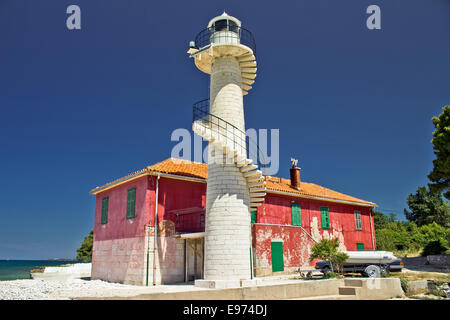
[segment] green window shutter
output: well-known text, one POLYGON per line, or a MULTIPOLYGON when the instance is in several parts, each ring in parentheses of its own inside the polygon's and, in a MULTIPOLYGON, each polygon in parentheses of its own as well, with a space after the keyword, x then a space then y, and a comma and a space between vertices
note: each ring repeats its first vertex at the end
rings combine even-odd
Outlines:
POLYGON ((127 219, 131 219, 135 217, 135 208, 136 192, 136 188, 134 188, 129 190, 128 189, 127 200, 127 216, 126 214, 127 219))
POLYGON ((272 266, 272 270, 273 272, 280 271, 284 271, 283 252, 283 242, 271 242, 271 246, 272 266))
POLYGON ((102 200, 101 220, 101 224, 105 224, 107 223, 108 207, 109 199, 108 197, 104 197, 102 200))
POLYGON ((293 202, 291 204, 291 213, 292 225, 295 226, 301 226, 301 208, 300 204, 293 202))
POLYGON ((257 223, 256 222, 256 211, 251 211, 251 224, 257 223))
POLYGON ((362 230, 361 216, 361 212, 356 210, 354 211, 355 219, 355 226, 356 230, 362 230))
POLYGON ((330 228, 329 215, 329 211, 328 207, 320 207, 321 215, 321 224, 323 229, 328 229, 330 228))
POLYGON ((357 251, 364 251, 365 250, 364 247, 364 243, 357 243, 357 251))

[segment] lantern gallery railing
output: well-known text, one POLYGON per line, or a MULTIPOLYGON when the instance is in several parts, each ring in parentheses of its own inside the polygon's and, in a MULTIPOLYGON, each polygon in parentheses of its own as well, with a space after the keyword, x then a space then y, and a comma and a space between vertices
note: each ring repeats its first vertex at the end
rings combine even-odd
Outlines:
POLYGON ((244 28, 233 25, 225 25, 220 27, 216 26, 210 27, 199 32, 195 38, 195 46, 197 49, 201 49, 211 44, 241 44, 246 46, 250 48, 253 52, 253 54, 256 54, 256 44, 252 33, 244 28))
POLYGON ((248 159, 248 152, 252 146, 255 147, 259 157, 259 163, 261 168, 265 168, 267 165, 265 162, 262 152, 255 141, 248 136, 241 130, 232 124, 226 121, 221 118, 209 113, 209 108, 210 106, 209 99, 204 99, 194 104, 193 109, 193 121, 194 125, 199 126, 208 130, 209 130, 211 135, 217 137, 221 140, 226 142, 226 145, 230 147, 241 155, 245 155, 248 159))

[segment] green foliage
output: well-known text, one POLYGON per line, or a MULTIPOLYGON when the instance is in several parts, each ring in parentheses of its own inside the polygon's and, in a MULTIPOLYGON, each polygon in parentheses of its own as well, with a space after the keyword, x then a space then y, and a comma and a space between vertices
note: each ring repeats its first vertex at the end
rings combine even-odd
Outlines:
POLYGON ((383 213, 379 213, 378 221, 384 222, 377 225, 383 228, 376 228, 375 231, 377 243, 377 250, 391 251, 398 254, 416 253, 422 251, 422 255, 439 254, 445 253, 450 246, 450 228, 442 226, 434 222, 426 225, 419 226, 414 222, 406 222, 398 221, 390 222, 390 217, 382 217, 383 213))
POLYGON ((410 210, 404 210, 404 214, 409 221, 414 222, 419 226, 429 224, 435 222, 442 226, 448 226, 450 221, 450 205, 444 201, 441 195, 442 194, 430 192, 425 186, 419 186, 415 194, 408 194, 407 203, 410 210))
POLYGON ((402 222, 399 221, 395 222, 391 222, 387 223, 386 227, 382 229, 375 230, 378 250, 392 251, 401 250, 406 250, 410 248, 410 236, 406 227, 402 222))
POLYGON ((432 121, 435 127, 435 131, 433 133, 433 137, 431 141, 436 158, 433 162, 433 168, 428 177, 432 183, 429 184, 430 189, 435 193, 444 193, 445 198, 450 199, 450 192, 449 188, 450 184, 450 106, 448 105, 443 108, 443 112, 437 117, 433 117, 432 121))
POLYGON ((381 212, 375 210, 373 211, 374 227, 376 229, 381 229, 386 228, 387 224, 390 222, 395 222, 395 214, 393 213, 389 213, 389 216, 387 216, 381 212))
POLYGON ((448 247, 443 243, 442 239, 440 239, 438 240, 430 241, 424 248, 422 252, 422 256, 435 255, 444 254, 448 249, 448 247))
POLYGON ((85 262, 91 262, 92 258, 93 235, 93 230, 91 230, 88 236, 85 237, 83 242, 81 244, 80 248, 77 249, 77 260, 85 262))
POLYGON ((403 291, 404 291, 405 295, 407 293, 409 286, 407 279, 403 277, 400 277, 401 286, 403 291))
POLYGON ((444 246, 448 246, 450 243, 450 229, 439 225, 433 222, 433 223, 419 227, 415 229, 411 230, 411 239, 422 247, 426 246, 430 241, 442 240, 444 246))
POLYGON ((339 244, 339 240, 336 238, 330 240, 328 239, 323 239, 319 242, 315 243, 311 250, 312 252, 310 257, 310 261, 317 259, 326 260, 330 262, 331 264, 332 271, 334 271, 334 266, 337 266, 338 271, 342 269, 342 265, 348 258, 347 254, 338 250, 339 244))
POLYGON ((338 274, 334 272, 329 272, 325 274, 323 278, 326 279, 337 278, 338 276, 338 274))

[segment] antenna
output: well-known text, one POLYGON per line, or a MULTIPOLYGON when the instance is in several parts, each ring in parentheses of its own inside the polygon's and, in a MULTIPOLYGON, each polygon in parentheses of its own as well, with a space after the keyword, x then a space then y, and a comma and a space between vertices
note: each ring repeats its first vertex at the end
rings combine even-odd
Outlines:
POLYGON ((290 159, 292 167, 292 168, 296 168, 297 166, 298 160, 293 158, 290 159))

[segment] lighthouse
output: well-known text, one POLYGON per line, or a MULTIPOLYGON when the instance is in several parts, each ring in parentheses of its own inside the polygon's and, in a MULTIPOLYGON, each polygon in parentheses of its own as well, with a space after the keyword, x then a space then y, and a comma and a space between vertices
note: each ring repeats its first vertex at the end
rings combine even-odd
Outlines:
POLYGON ((247 155, 248 144, 245 132, 244 101, 243 97, 249 92, 256 76, 256 46, 252 33, 243 27, 240 20, 225 13, 210 20, 206 28, 196 36, 195 41, 191 41, 188 53, 199 70, 210 75, 210 98, 194 103, 193 114, 193 131, 209 142, 208 149, 208 175, 206 197, 204 269, 204 279, 196 280, 196 286, 215 288, 240 287, 243 281, 253 279, 252 262, 251 215, 264 200, 266 193, 265 179, 258 167, 247 155))

